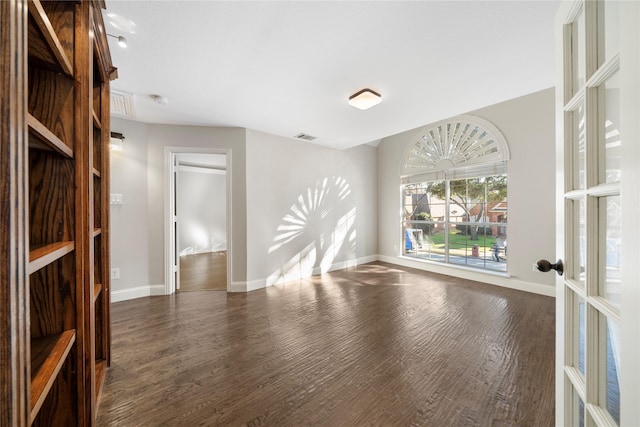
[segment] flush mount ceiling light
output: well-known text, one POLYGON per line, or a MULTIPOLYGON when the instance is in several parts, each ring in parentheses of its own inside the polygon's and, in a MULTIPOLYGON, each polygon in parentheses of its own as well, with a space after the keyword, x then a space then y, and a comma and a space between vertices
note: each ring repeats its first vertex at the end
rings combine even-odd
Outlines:
POLYGON ((127 46, 127 39, 123 36, 117 36, 110 34, 106 33, 108 34, 106 35, 117 39, 118 45, 123 48, 126 48, 127 46))
POLYGON ((166 97, 154 94, 155 95, 150 95, 151 99, 158 104, 162 105, 166 105, 169 103, 169 99, 166 97))
POLYGON ((349 97, 349 104, 352 106, 361 110, 366 110, 380 103, 381 101, 381 95, 370 89, 366 88, 357 92, 349 97))

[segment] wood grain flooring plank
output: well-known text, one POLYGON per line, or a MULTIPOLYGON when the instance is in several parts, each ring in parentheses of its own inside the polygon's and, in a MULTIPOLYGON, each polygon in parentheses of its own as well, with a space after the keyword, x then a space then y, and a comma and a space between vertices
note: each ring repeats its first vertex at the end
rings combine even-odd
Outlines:
POLYGON ((180 291, 220 290, 226 291, 227 287, 227 251, 219 251, 199 254, 180 256, 180 291))
POLYGON ((112 304, 113 361, 106 377, 97 425, 148 426, 384 426, 515 425, 545 426, 554 424, 554 299, 378 262, 248 293, 186 292, 167 297, 151 297, 112 304))

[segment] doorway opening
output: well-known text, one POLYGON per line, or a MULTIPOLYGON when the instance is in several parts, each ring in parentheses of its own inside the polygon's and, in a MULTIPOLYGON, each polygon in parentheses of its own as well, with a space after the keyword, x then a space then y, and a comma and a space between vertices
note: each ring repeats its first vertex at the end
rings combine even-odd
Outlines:
POLYGON ((165 181, 167 198, 166 217, 166 295, 177 291, 228 290, 230 279, 230 267, 231 263, 230 238, 230 153, 226 150, 194 149, 167 147, 165 151, 167 174, 165 181))

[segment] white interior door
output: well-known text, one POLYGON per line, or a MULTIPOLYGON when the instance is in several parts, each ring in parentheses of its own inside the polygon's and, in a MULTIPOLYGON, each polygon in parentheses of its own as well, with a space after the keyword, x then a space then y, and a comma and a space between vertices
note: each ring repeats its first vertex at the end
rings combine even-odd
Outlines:
POLYGON ((638 42, 637 26, 640 22, 637 2, 597 1, 562 2, 556 19, 558 65, 556 105, 557 121, 557 255, 564 260, 564 274, 557 279, 557 388, 557 425, 590 426, 640 425, 637 358, 640 346, 638 315, 640 300, 638 296, 638 216, 640 209, 633 191, 639 187, 638 164, 628 161, 634 157, 638 160, 638 104, 638 42))

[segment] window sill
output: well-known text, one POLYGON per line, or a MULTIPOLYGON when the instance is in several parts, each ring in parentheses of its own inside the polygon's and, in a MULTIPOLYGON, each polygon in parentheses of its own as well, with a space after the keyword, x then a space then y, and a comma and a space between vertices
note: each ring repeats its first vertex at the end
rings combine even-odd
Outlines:
MULTIPOLYGON (((463 265, 445 263, 436 261, 432 261, 427 259, 423 259, 401 255, 397 257, 397 258, 411 262, 414 262, 418 264, 425 265, 433 266, 443 270, 455 270, 467 272, 472 273, 476 273, 488 275, 496 277, 506 278, 510 278, 512 276, 507 272, 502 272, 490 270, 467 267, 463 265)), ((441 271, 437 271, 435 272, 440 273, 447 274, 441 271)))

